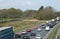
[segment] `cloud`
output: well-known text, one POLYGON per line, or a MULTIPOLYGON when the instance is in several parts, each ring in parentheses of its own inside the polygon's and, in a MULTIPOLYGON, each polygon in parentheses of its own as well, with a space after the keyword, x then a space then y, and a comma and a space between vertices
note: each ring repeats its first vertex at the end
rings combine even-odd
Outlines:
POLYGON ((6 7, 4 6, 9 7, 16 7, 20 6, 31 7, 33 6, 33 2, 31 1, 25 1, 27 0, 24 1, 20 0, 22 1, 18 0, 19 1, 15 0, 16 1, 10 0, 11 1, 5 0, 7 1, 3 0, 0 0, 0 7, 3 7, 1 6, 6 7))
POLYGON ((33 3, 29 1, 26 1, 21 3, 23 6, 33 6, 33 3))
POLYGON ((25 5, 27 5, 31 6, 33 4, 30 2, 25 2, 25 5))

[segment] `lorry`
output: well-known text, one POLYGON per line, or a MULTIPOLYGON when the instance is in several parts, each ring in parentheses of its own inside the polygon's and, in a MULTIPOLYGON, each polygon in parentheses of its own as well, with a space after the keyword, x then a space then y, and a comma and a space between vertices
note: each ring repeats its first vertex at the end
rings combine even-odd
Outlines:
POLYGON ((13 27, 9 26, 10 27, 4 26, 6 27, 0 27, 0 39, 14 39, 14 36, 13 27))

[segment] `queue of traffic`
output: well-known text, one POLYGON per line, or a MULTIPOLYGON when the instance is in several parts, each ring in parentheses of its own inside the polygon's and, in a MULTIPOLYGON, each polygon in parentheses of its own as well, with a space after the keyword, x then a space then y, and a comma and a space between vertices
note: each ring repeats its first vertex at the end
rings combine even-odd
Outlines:
POLYGON ((51 21, 47 21, 47 23, 40 25, 37 27, 33 29, 27 29, 20 32, 22 33, 16 33, 16 35, 13 31, 13 27, 9 26, 11 27, 6 26, 8 27, 1 27, 0 30, 0 39, 43 39, 44 37, 44 35, 45 37, 47 33, 58 23, 59 23, 60 19, 60 17, 55 18, 57 19, 52 19, 51 21))
POLYGON ((35 28, 32 30, 32 29, 23 30, 23 31, 21 31, 21 33, 17 33, 17 34, 15 34, 15 39, 43 39, 43 38, 57 23, 59 23, 60 20, 60 17, 57 17, 56 19, 53 19, 51 21, 47 21, 47 23, 40 25, 39 27, 35 28), (39 35, 38 33, 40 33, 39 35), (43 32, 43 33, 42 32, 43 32), (46 32, 46 33, 45 33, 46 32), (37 33, 37 34, 36 33, 37 33), (42 33, 42 34, 41 33, 42 33), (41 34, 41 35, 40 34, 41 34))

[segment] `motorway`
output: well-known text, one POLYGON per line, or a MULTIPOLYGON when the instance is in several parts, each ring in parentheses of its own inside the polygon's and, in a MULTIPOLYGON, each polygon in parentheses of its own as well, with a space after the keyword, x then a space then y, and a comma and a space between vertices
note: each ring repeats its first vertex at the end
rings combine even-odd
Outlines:
MULTIPOLYGON (((33 32, 37 35, 41 35, 42 37, 42 39, 46 36, 46 33, 47 35, 49 31, 46 31, 44 27, 43 29, 41 25, 40 26, 35 28, 30 32, 33 32), (39 27, 41 30, 39 33, 37 30, 39 27)), ((30 33, 25 34, 31 38, 29 39, 36 39, 35 36, 30 36, 30 33)), ((22 39, 22 37, 20 38, 15 38, 18 39, 22 39)), ((47 26, 47 22, 46 24, 43 26, 47 26)), ((52 29, 51 27, 50 30, 52 29)))
MULTIPOLYGON (((38 27, 31 31, 36 33, 36 35, 41 35, 43 39, 44 37, 49 31, 46 31, 45 28, 44 28, 41 26, 38 27), (38 28, 42 29, 39 33, 37 30, 38 28)), ((32 37, 29 39, 35 39, 35 37, 32 38, 32 37)), ((43 26, 47 26, 47 24, 46 24, 43 26)), ((50 30, 52 29, 51 27, 50 30)))
POLYGON ((58 35, 57 39, 60 39, 60 35, 58 35))

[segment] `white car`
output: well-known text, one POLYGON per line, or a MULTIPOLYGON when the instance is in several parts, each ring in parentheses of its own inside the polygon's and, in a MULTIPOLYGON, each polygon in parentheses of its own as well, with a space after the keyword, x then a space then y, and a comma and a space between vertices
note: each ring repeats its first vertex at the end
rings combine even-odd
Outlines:
POLYGON ((59 17, 57 17, 57 20, 59 20, 59 17))
POLYGON ((46 26, 45 30, 48 31, 50 30, 50 27, 48 26, 46 26))
POLYGON ((46 22, 49 23, 49 21, 46 22))
POLYGON ((39 29, 38 27, 37 31, 41 31, 40 27, 39 29))
POLYGON ((52 21, 55 21, 55 19, 52 19, 52 21))
POLYGON ((41 35, 37 35, 36 38, 37 39, 42 39, 41 35))
POLYGON ((27 33, 24 29, 22 32, 22 34, 26 34, 27 33))

